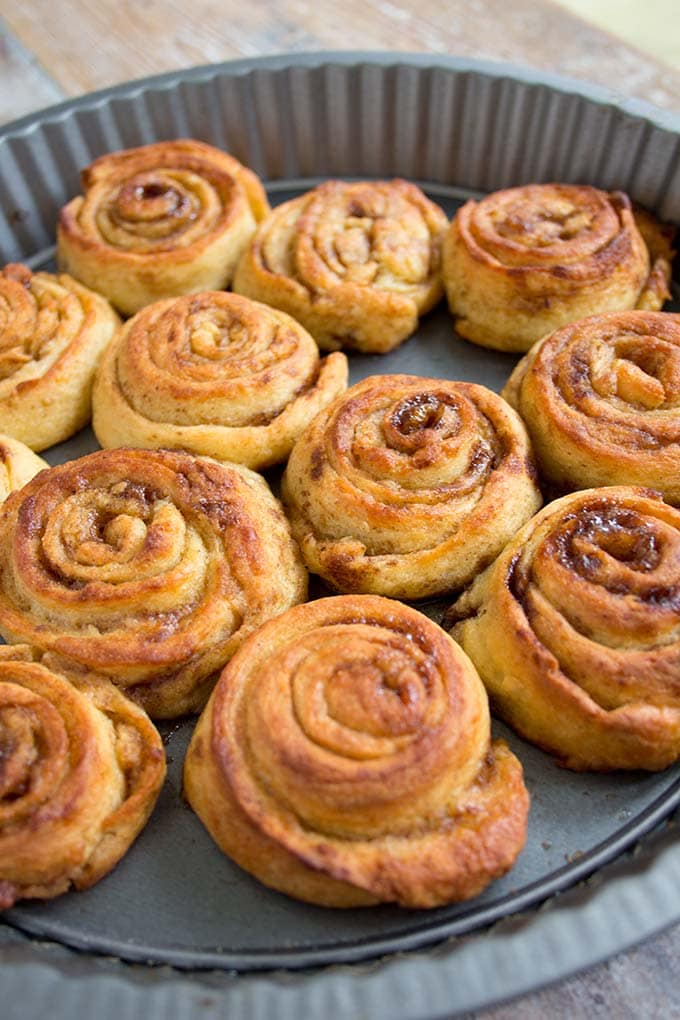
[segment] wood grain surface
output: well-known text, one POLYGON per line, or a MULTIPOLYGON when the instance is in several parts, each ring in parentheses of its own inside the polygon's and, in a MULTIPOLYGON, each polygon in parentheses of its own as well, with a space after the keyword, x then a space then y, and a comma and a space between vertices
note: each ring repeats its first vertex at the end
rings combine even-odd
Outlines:
MULTIPOLYGON (((312 0, 259 0, 238 4, 229 0, 194 0, 186 5, 177 0, 25 0, 0 6, 0 124, 70 96, 159 72, 238 57, 320 49, 373 49, 454 54, 526 65, 604 85, 623 95, 633 96, 666 108, 680 109, 680 74, 610 34, 583 21, 548 0, 413 0, 408 6, 393 0, 347 0, 342 4, 312 0)), ((678 966, 680 926, 590 971, 515 1002, 473 1014, 479 1020, 547 1020, 564 1017, 570 1020, 668 1020, 680 1016, 678 966)))
POLYGON ((0 6, 5 27, 4 42, 0 55, 0 123, 63 96, 72 96, 162 71, 238 57, 320 49, 374 49, 455 54, 518 63, 595 82, 668 108, 680 106, 680 74, 547 0, 416 0, 407 5, 391 0, 345 0, 343 4, 313 0, 263 0, 239 3, 228 0, 193 0, 189 5, 177 0, 26 0, 0 6), (26 73, 23 83, 18 69, 23 65, 26 73), (48 94, 50 86, 58 95, 48 94))

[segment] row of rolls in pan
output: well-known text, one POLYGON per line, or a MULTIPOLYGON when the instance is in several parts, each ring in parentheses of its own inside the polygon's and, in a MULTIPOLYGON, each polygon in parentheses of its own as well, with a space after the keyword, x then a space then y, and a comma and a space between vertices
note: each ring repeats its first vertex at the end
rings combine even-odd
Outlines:
MULTIPOLYGON (((0 632, 12 643, 0 688, 4 817, 0 846, 3 903, 89 885, 114 864, 148 816, 163 779, 162 745, 141 707, 160 719, 204 708, 184 765, 186 796, 216 840, 238 863, 275 889, 318 903, 343 907, 392 900, 411 907, 435 906, 473 896, 512 865, 524 842, 529 801, 518 761, 502 742, 491 742, 485 683, 498 712, 526 737, 576 769, 664 768, 680 756, 679 664, 680 513, 652 490, 626 486, 579 490, 531 514, 539 502, 519 418, 507 407, 524 461, 506 433, 489 457, 488 411, 495 397, 487 392, 483 425, 459 502, 454 481, 419 490, 425 515, 441 516, 443 490, 453 504, 476 504, 461 526, 482 541, 476 562, 464 564, 472 583, 452 606, 447 622, 459 644, 417 610, 381 596, 356 594, 305 601, 308 581, 290 526, 263 479, 246 468, 174 451, 105 450, 45 471, 8 497, 0 512, 0 632), (88 776, 82 764, 103 729, 114 746, 102 754, 118 763, 88 776), (493 510, 474 489, 497 485, 507 531, 492 536, 493 510), (76 813, 67 780, 74 769, 76 786, 89 805, 109 804, 106 814, 76 813), (27 850, 24 826, 46 838, 38 855, 27 850), (103 702, 104 721, 71 723, 70 711, 87 720, 103 702), (514 535, 509 524, 512 503, 524 523, 514 535), (138 723, 116 724, 123 702, 138 723), (476 462, 499 477, 484 486, 476 462), (68 837, 68 860, 52 851, 68 837), (57 700, 43 705, 43 679, 57 700), (78 696, 87 708, 69 707, 78 696)), ((402 436, 432 429, 432 386, 397 377, 412 392, 390 409, 402 436)), ((377 501, 374 467, 391 500, 399 491, 385 451, 367 443, 358 418, 356 460, 373 465, 361 495, 377 501)), ((384 554, 387 565, 436 558, 431 549, 384 554)), ((399 499, 384 509, 391 524, 405 515, 399 499)), ((354 462, 345 478, 349 491, 359 480, 354 462)), ((360 587, 361 569, 343 575, 360 587)), ((442 557, 441 579, 451 570, 442 557)))
MULTIPOLYGON (((242 195, 256 240, 231 262, 237 281, 295 272, 288 308, 267 290, 257 295, 276 308, 211 289, 229 282, 194 278, 185 297, 155 291, 154 275, 136 310, 123 327, 104 300, 69 279, 10 266, 1 277, 11 297, 0 299, 6 388, 38 395, 22 419, 42 428, 57 418, 33 361, 60 380, 76 378, 53 331, 105 322, 98 341, 93 424, 104 450, 29 478, 7 466, 8 490, 26 482, 0 509, 0 632, 9 641, 0 715, 6 824, 0 837, 1 904, 91 884, 115 863, 148 816, 163 779, 162 746, 146 714, 166 719, 203 709, 184 767, 187 796, 220 847, 268 885, 310 901, 343 907, 389 901, 420 908, 468 898, 511 867, 524 842, 529 801, 516 756, 490 737, 488 699, 518 731, 575 769, 663 768, 680 757, 680 525, 678 467, 679 320, 657 310, 666 292, 670 247, 663 231, 617 197, 561 186, 548 186, 536 204, 526 188, 465 206, 450 229, 409 185, 326 185, 269 218, 259 183, 242 167, 242 195), (413 296, 418 287, 427 309, 441 292, 432 267, 460 262, 451 249, 454 233, 468 233, 519 281, 520 304, 546 335, 518 365, 501 398, 481 385, 407 376, 374 376, 345 392, 348 365, 340 352, 320 361, 316 344, 290 311, 326 346, 388 351, 416 327, 413 296), (618 308, 565 325, 548 313, 605 266, 613 266, 618 308), (458 644, 422 614, 394 600, 458 594, 447 621, 458 644), (99 813, 78 828, 55 804, 73 804, 71 782, 99 813), (286 459, 281 506, 254 471, 286 459), (307 566, 345 595, 307 603, 307 566), (541 252, 542 293, 519 266, 529 240, 541 252), (45 836, 35 860, 21 849, 21 821, 45 836), (95 773, 87 779, 80 747, 104 738, 95 773), (328 312, 328 280, 358 314, 328 312), (571 267, 568 256, 586 244, 588 269, 571 267), (621 270, 623 252, 636 253, 636 272, 621 270), (568 493, 540 510, 540 482, 549 495, 568 493), (66 840, 70 852, 51 859, 50 846, 66 840), (70 712, 93 728, 80 738, 70 712), (374 291, 393 291, 382 308, 374 291)), ((190 242, 206 203, 217 223, 221 205, 196 177, 207 146, 198 146, 187 174, 166 155, 163 174, 143 163, 120 185, 114 177, 121 159, 89 168, 98 204, 67 207, 60 224, 62 260, 84 279, 65 237, 85 228, 117 238, 133 260, 163 263, 169 236, 199 273, 190 242)), ((463 334, 501 348, 498 322, 480 339, 470 267, 460 267, 453 306, 463 334)), ((578 313, 609 308, 604 287, 578 313)), ((512 307, 504 291, 486 306, 512 307)), ((37 450, 58 441, 42 435, 37 450)))

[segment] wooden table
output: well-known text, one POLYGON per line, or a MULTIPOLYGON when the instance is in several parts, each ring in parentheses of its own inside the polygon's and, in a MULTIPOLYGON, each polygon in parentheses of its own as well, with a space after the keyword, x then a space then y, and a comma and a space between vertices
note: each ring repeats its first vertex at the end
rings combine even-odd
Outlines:
MULTIPOLYGON (((4 8, 0 24, 0 123, 72 96, 161 71, 233 58, 282 52, 327 49, 385 49, 456 54, 523 64, 599 83, 666 108, 680 109, 680 74, 570 14, 549 0, 447 0, 419 0, 406 6, 395 0, 346 0, 342 5, 315 0, 273 0, 239 4, 224 0, 193 0, 187 8, 177 0, 89 0, 27 0, 4 8)), ((581 1020, 615 1017, 619 1020, 666 1020, 680 1015, 676 961, 680 955, 680 926, 586 973, 513 1003, 476 1014, 481 1020, 565 1018, 581 1020)))

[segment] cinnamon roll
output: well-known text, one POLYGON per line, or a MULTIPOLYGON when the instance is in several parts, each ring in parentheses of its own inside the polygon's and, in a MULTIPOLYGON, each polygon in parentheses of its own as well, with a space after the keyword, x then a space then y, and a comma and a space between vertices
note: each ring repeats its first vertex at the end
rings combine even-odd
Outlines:
POLYGON ((452 632, 476 665, 498 713, 524 737, 556 755, 564 765, 576 770, 661 769, 680 758, 680 512, 664 503, 652 490, 630 487, 610 487, 575 492, 548 505, 519 532, 494 563, 453 606, 449 618, 455 622, 452 632))
POLYGON ((98 370, 93 399, 93 428, 102 446, 173 447, 240 463, 258 470, 286 459, 297 437, 320 409, 327 405, 347 387, 347 358, 338 352, 321 361, 314 339, 288 315, 242 297, 222 292, 206 292, 152 304, 126 323, 108 349, 98 370))
POLYGON ((68 438, 90 420, 92 380, 99 357, 119 325, 119 319, 105 299, 82 286, 66 274, 34 273, 22 264, 8 264, 0 272, 0 430, 36 450, 42 450, 68 438))
POLYGON ((0 648, 0 910, 23 898, 52 898, 71 888, 84 889, 93 885, 118 863, 148 819, 165 777, 165 760, 161 738, 144 712, 105 679, 87 676, 75 681, 67 679, 46 661, 37 662, 27 645, 0 648))
POLYGON ((322 349, 335 350, 343 347, 364 352, 384 353, 396 347, 416 330, 419 318, 442 298, 441 266, 441 243, 447 224, 446 215, 415 185, 402 180, 375 182, 325 182, 305 195, 278 206, 262 224, 240 260, 233 283, 234 291, 288 312, 310 331, 322 349))
POLYGON ((0 503, 5 500, 9 493, 21 487, 39 472, 49 467, 47 463, 22 443, 8 436, 0 435, 0 503))
MULTIPOLYGON (((527 351, 537 340, 565 324, 595 313, 639 308, 658 310, 669 295, 671 245, 655 245, 654 262, 636 222, 629 197, 621 192, 608 193, 585 185, 546 184, 517 187, 496 192, 478 202, 468 201, 456 214, 444 243, 443 274, 448 299, 459 335, 481 346, 510 351, 527 351)), ((650 216, 644 228, 651 243, 650 216)))
POLYGON ((103 155, 81 173, 84 195, 75 198, 62 209, 57 233, 59 266, 103 294, 125 315, 130 315, 151 302, 181 294, 226 287, 231 280, 235 265, 269 206, 259 178, 230 155, 200 141, 185 139, 158 143, 103 155))
POLYGON ((680 504, 680 316, 661 312, 630 311, 589 317, 562 328, 542 340, 518 363, 502 394, 521 415, 529 432, 542 476, 561 491, 602 485, 625 484, 647 485, 660 491, 671 503, 680 504))
POLYGON ((467 583, 498 554, 508 540, 541 504, 528 438, 519 416, 498 396, 480 385, 401 375, 386 375, 366 378, 318 415, 293 448, 283 480, 282 495, 307 566, 340 592, 369 592, 403 598, 418 598, 451 592, 467 583))
POLYGON ((524 844, 529 800, 519 763, 502 741, 491 743, 487 700, 481 683, 469 660, 438 626, 414 610, 396 602, 371 596, 325 598, 290 610, 252 635, 225 669, 194 734, 185 763, 185 791, 189 801, 221 849, 266 885, 303 900, 336 908, 395 902, 407 907, 432 907, 472 897, 511 867, 524 844))
POLYGON ((154 716, 171 718, 202 707, 218 674, 244 638, 264 621, 306 597, 306 575, 284 517, 263 479, 244 468, 176 452, 119 449, 100 451, 42 473, 7 499, 0 510, 0 633, 10 642, 25 641, 59 656, 60 666, 71 674, 84 668, 107 676, 154 716))

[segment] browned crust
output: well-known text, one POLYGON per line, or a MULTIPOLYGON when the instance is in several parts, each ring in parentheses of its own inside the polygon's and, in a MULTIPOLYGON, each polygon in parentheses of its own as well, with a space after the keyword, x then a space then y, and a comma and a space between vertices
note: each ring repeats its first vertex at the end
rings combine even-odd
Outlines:
POLYGON ((75 686, 48 661, 36 661, 36 651, 19 647, 2 656, 0 663, 0 717, 3 729, 3 752, 0 758, 0 907, 5 908, 22 898, 52 898, 71 887, 86 888, 98 881, 118 863, 149 817, 165 777, 165 759, 161 738, 145 714, 104 679, 83 675, 75 686))
POLYGON ((158 717, 172 717, 202 706, 216 675, 247 634, 267 618, 306 597, 306 577, 280 509, 262 479, 243 468, 175 452, 118 449, 99 452, 42 473, 6 503, 0 518, 3 552, 0 556, 0 632, 10 641, 25 641, 58 654, 66 663, 103 672, 158 717))
POLYGON ((680 642, 677 633, 680 604, 680 512, 666 505, 652 490, 629 487, 610 487, 574 493, 550 504, 522 529, 497 560, 453 606, 453 635, 473 659, 486 685, 496 711, 522 735, 557 756, 567 767, 578 770, 663 769, 680 757, 680 642))
POLYGON ((267 885, 310 902, 339 907, 394 901, 409 907, 431 907, 472 897, 511 866, 524 842, 528 802, 519 764, 502 742, 490 746, 485 700, 476 675, 460 652, 431 621, 401 604, 370 596, 323 599, 287 612, 253 636, 224 673, 194 735, 185 763, 185 790, 190 802, 222 849, 267 885), (292 695, 296 706, 294 717, 279 708, 292 695), (410 659, 406 673, 390 672, 410 659), (268 676, 278 677, 274 688, 268 676))

